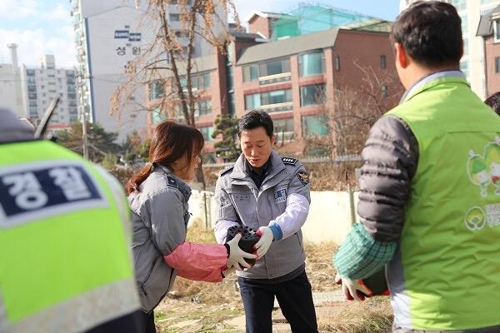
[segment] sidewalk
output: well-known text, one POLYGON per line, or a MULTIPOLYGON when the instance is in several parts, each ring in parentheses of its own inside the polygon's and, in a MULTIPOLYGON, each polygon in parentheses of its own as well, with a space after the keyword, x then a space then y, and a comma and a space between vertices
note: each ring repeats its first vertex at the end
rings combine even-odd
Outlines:
MULTIPOLYGON (((342 302, 346 300, 342 292, 340 290, 336 292, 327 292, 313 293, 313 301, 316 308, 317 317, 319 318, 324 311, 328 311, 328 307, 322 307, 321 304, 329 302, 342 302)), ((275 301, 275 308, 273 312, 273 333, 290 333, 290 327, 286 320, 279 309, 279 304, 275 301)), ((234 327, 234 333, 245 333, 245 315, 236 317, 226 321, 226 324, 230 325, 234 327)))

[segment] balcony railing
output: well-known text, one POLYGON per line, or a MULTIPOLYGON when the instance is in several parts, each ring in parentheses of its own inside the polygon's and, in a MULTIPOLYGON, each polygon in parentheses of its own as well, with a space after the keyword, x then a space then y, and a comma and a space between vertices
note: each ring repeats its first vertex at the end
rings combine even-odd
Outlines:
POLYGON ((278 83, 291 81, 291 73, 289 72, 285 72, 287 73, 282 73, 271 75, 259 77, 259 85, 263 85, 272 84, 278 83))
POLYGON ((278 103, 274 104, 263 105, 256 109, 261 110, 269 113, 278 112, 289 111, 293 109, 293 103, 291 102, 286 102, 282 103, 278 103))

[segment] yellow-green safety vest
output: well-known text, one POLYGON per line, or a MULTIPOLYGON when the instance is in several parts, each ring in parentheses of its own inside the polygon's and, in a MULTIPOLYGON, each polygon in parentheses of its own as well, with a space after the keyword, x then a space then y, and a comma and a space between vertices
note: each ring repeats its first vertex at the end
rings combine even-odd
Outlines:
POLYGON ((411 185, 411 193, 405 209, 405 218, 398 255, 388 268, 389 279, 392 283, 391 290, 399 290, 393 301, 396 317, 408 323, 412 329, 445 330, 470 329, 500 325, 500 118, 471 91, 465 79, 451 76, 433 80, 412 92, 403 103, 388 114, 400 117, 407 123, 418 141, 419 151, 418 166, 411 185))
POLYGON ((120 216, 120 206, 127 205, 125 196, 117 197, 103 175, 97 168, 74 153, 48 141, 0 144, 0 333, 37 332, 81 332, 139 309, 139 302, 135 285, 129 247, 130 228, 120 216))

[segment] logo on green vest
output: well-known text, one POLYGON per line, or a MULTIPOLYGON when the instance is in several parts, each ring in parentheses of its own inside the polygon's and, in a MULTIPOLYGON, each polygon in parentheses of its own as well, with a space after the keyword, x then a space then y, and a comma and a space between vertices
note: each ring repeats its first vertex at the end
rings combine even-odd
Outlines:
MULTIPOLYGON (((496 137, 494 141, 488 142, 485 146, 481 155, 471 150, 469 152, 469 158, 467 162, 467 171, 470 181, 475 185, 479 187, 479 195, 484 198, 490 195, 500 196, 500 137, 496 137)), ((480 230, 484 228, 487 223, 491 228, 500 224, 500 203, 491 203, 491 202, 483 207, 475 206, 469 209, 464 218, 464 222, 467 228, 473 231, 480 230)))
POLYGON ((487 196, 489 190, 493 191, 495 195, 500 195, 500 137, 496 137, 494 141, 488 143, 485 147, 482 156, 470 149, 467 165, 467 170, 469 178, 473 184, 479 186, 480 190, 480 194, 483 198, 487 196))
POLYGON ((475 206, 477 207, 470 208, 466 215, 464 220, 465 224, 469 229, 473 231, 482 229, 485 226, 486 220, 484 211, 479 207, 475 206))

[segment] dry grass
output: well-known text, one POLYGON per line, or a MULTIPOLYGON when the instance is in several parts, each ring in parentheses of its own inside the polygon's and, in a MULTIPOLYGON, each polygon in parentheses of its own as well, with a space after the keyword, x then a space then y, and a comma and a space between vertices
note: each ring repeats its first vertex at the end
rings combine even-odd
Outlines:
MULTIPOLYGON (((158 333, 234 333, 238 331, 226 321, 229 319, 244 315, 241 299, 235 284, 235 276, 231 275, 222 283, 193 282, 182 278, 177 278, 170 293, 155 311, 158 333)), ((355 333, 381 333, 390 331, 392 319, 392 312, 387 298, 377 297, 361 303, 351 302, 334 302, 322 303, 316 307, 320 332, 355 333)), ((307 262, 306 270, 313 288, 313 292, 327 292, 338 291, 339 287, 334 282, 335 271, 331 263, 331 259, 336 247, 332 242, 317 244, 306 244, 307 262)), ((205 230, 196 225, 189 228, 188 235, 188 240, 203 243, 214 243, 213 230, 205 230)))

